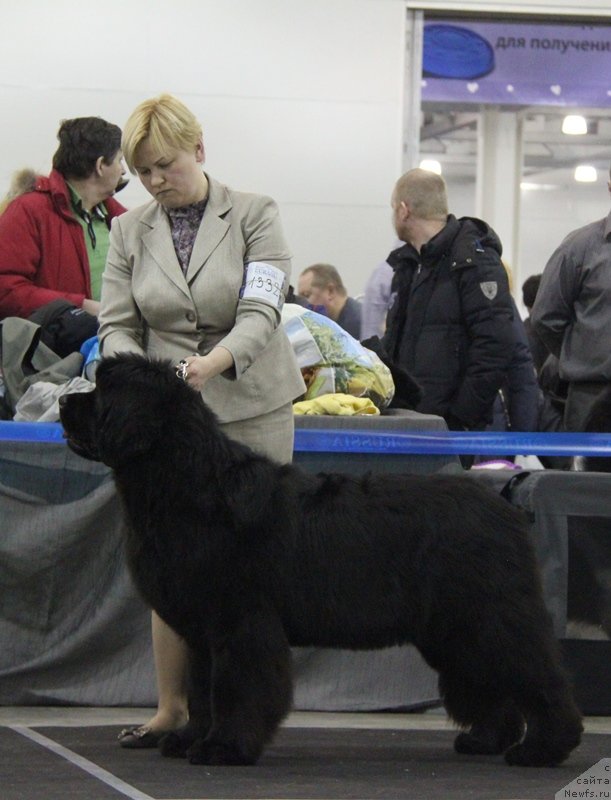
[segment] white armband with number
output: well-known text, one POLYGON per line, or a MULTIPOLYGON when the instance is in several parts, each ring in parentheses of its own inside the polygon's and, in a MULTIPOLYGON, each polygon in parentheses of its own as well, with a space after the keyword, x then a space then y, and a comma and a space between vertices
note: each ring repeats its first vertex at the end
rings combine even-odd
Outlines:
POLYGON ((283 288, 286 276, 282 270, 267 263, 254 261, 246 264, 244 270, 244 281, 240 293, 241 299, 261 300, 281 310, 284 300, 283 288))

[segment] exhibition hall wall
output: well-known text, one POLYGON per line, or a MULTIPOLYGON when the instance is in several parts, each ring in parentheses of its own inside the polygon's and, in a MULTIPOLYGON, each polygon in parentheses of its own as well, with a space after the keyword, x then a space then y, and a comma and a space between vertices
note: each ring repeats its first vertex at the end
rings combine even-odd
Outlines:
MULTIPOLYGON (((190 0, 162 3, 139 0, 108 0, 102 5, 83 4, 80 0, 25 0, 4 4, 0 34, 0 101, 4 117, 0 132, 0 193, 4 193, 14 170, 27 166, 48 173, 60 119, 97 114, 121 126, 137 102, 166 90, 178 96, 192 108, 204 125, 207 171, 233 188, 268 194, 277 199, 293 256, 293 276, 315 261, 331 262, 340 270, 352 295, 360 293, 372 268, 387 255, 394 241, 389 202, 392 187, 401 170, 403 139, 404 35, 406 4, 403 0, 190 0)), ((547 219, 538 219, 535 205, 521 236, 533 252, 533 271, 538 271, 553 243, 578 224, 606 213, 609 197, 600 185, 579 199, 578 208, 558 207, 547 219)), ((474 211, 470 188, 449 184, 451 207, 458 215, 474 211)), ((148 199, 135 177, 119 198, 131 208, 148 199)))

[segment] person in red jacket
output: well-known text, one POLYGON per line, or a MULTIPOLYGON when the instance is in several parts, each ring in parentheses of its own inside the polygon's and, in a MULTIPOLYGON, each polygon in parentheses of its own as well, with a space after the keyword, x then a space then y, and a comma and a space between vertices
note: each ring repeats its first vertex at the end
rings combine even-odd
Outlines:
POLYGON ((23 193, 11 200, 0 217, 0 319, 11 316, 44 320, 46 308, 59 305, 92 316, 92 331, 96 331, 101 278, 105 263, 111 219, 127 210, 111 196, 126 183, 122 157, 120 128, 98 117, 83 117, 62 121, 58 133, 59 146, 53 157, 53 169, 49 176, 32 176, 32 183, 23 193))

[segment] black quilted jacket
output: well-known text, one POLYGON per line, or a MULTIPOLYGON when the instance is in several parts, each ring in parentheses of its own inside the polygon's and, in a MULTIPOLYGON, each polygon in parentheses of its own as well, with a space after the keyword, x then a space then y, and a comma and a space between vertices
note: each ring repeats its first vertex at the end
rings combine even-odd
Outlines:
POLYGON ((467 217, 459 219, 450 214, 446 226, 418 252, 409 243, 392 252, 387 261, 394 269, 392 289, 394 298, 389 313, 383 343, 390 357, 406 369, 421 387, 423 394, 417 411, 445 416, 450 429, 483 429, 490 420, 496 394, 503 381, 513 350, 513 309, 506 272, 501 261, 501 243, 495 232, 483 221, 467 217))

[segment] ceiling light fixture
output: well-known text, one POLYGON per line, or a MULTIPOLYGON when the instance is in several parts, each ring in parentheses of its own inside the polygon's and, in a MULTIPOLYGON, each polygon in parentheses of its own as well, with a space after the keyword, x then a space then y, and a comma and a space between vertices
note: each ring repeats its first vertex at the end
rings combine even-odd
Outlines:
POLYGON ((421 169, 432 172, 436 174, 441 175, 442 171, 441 163, 437 160, 431 159, 422 159, 419 165, 421 169))
POLYGON ((562 125, 562 133, 569 135, 582 135, 587 134, 588 128, 586 118, 580 115, 568 115, 564 117, 562 125))
POLYGON ((593 182, 597 181, 597 171, 595 167, 590 165, 578 165, 575 170, 574 175, 575 181, 580 182, 593 182))

